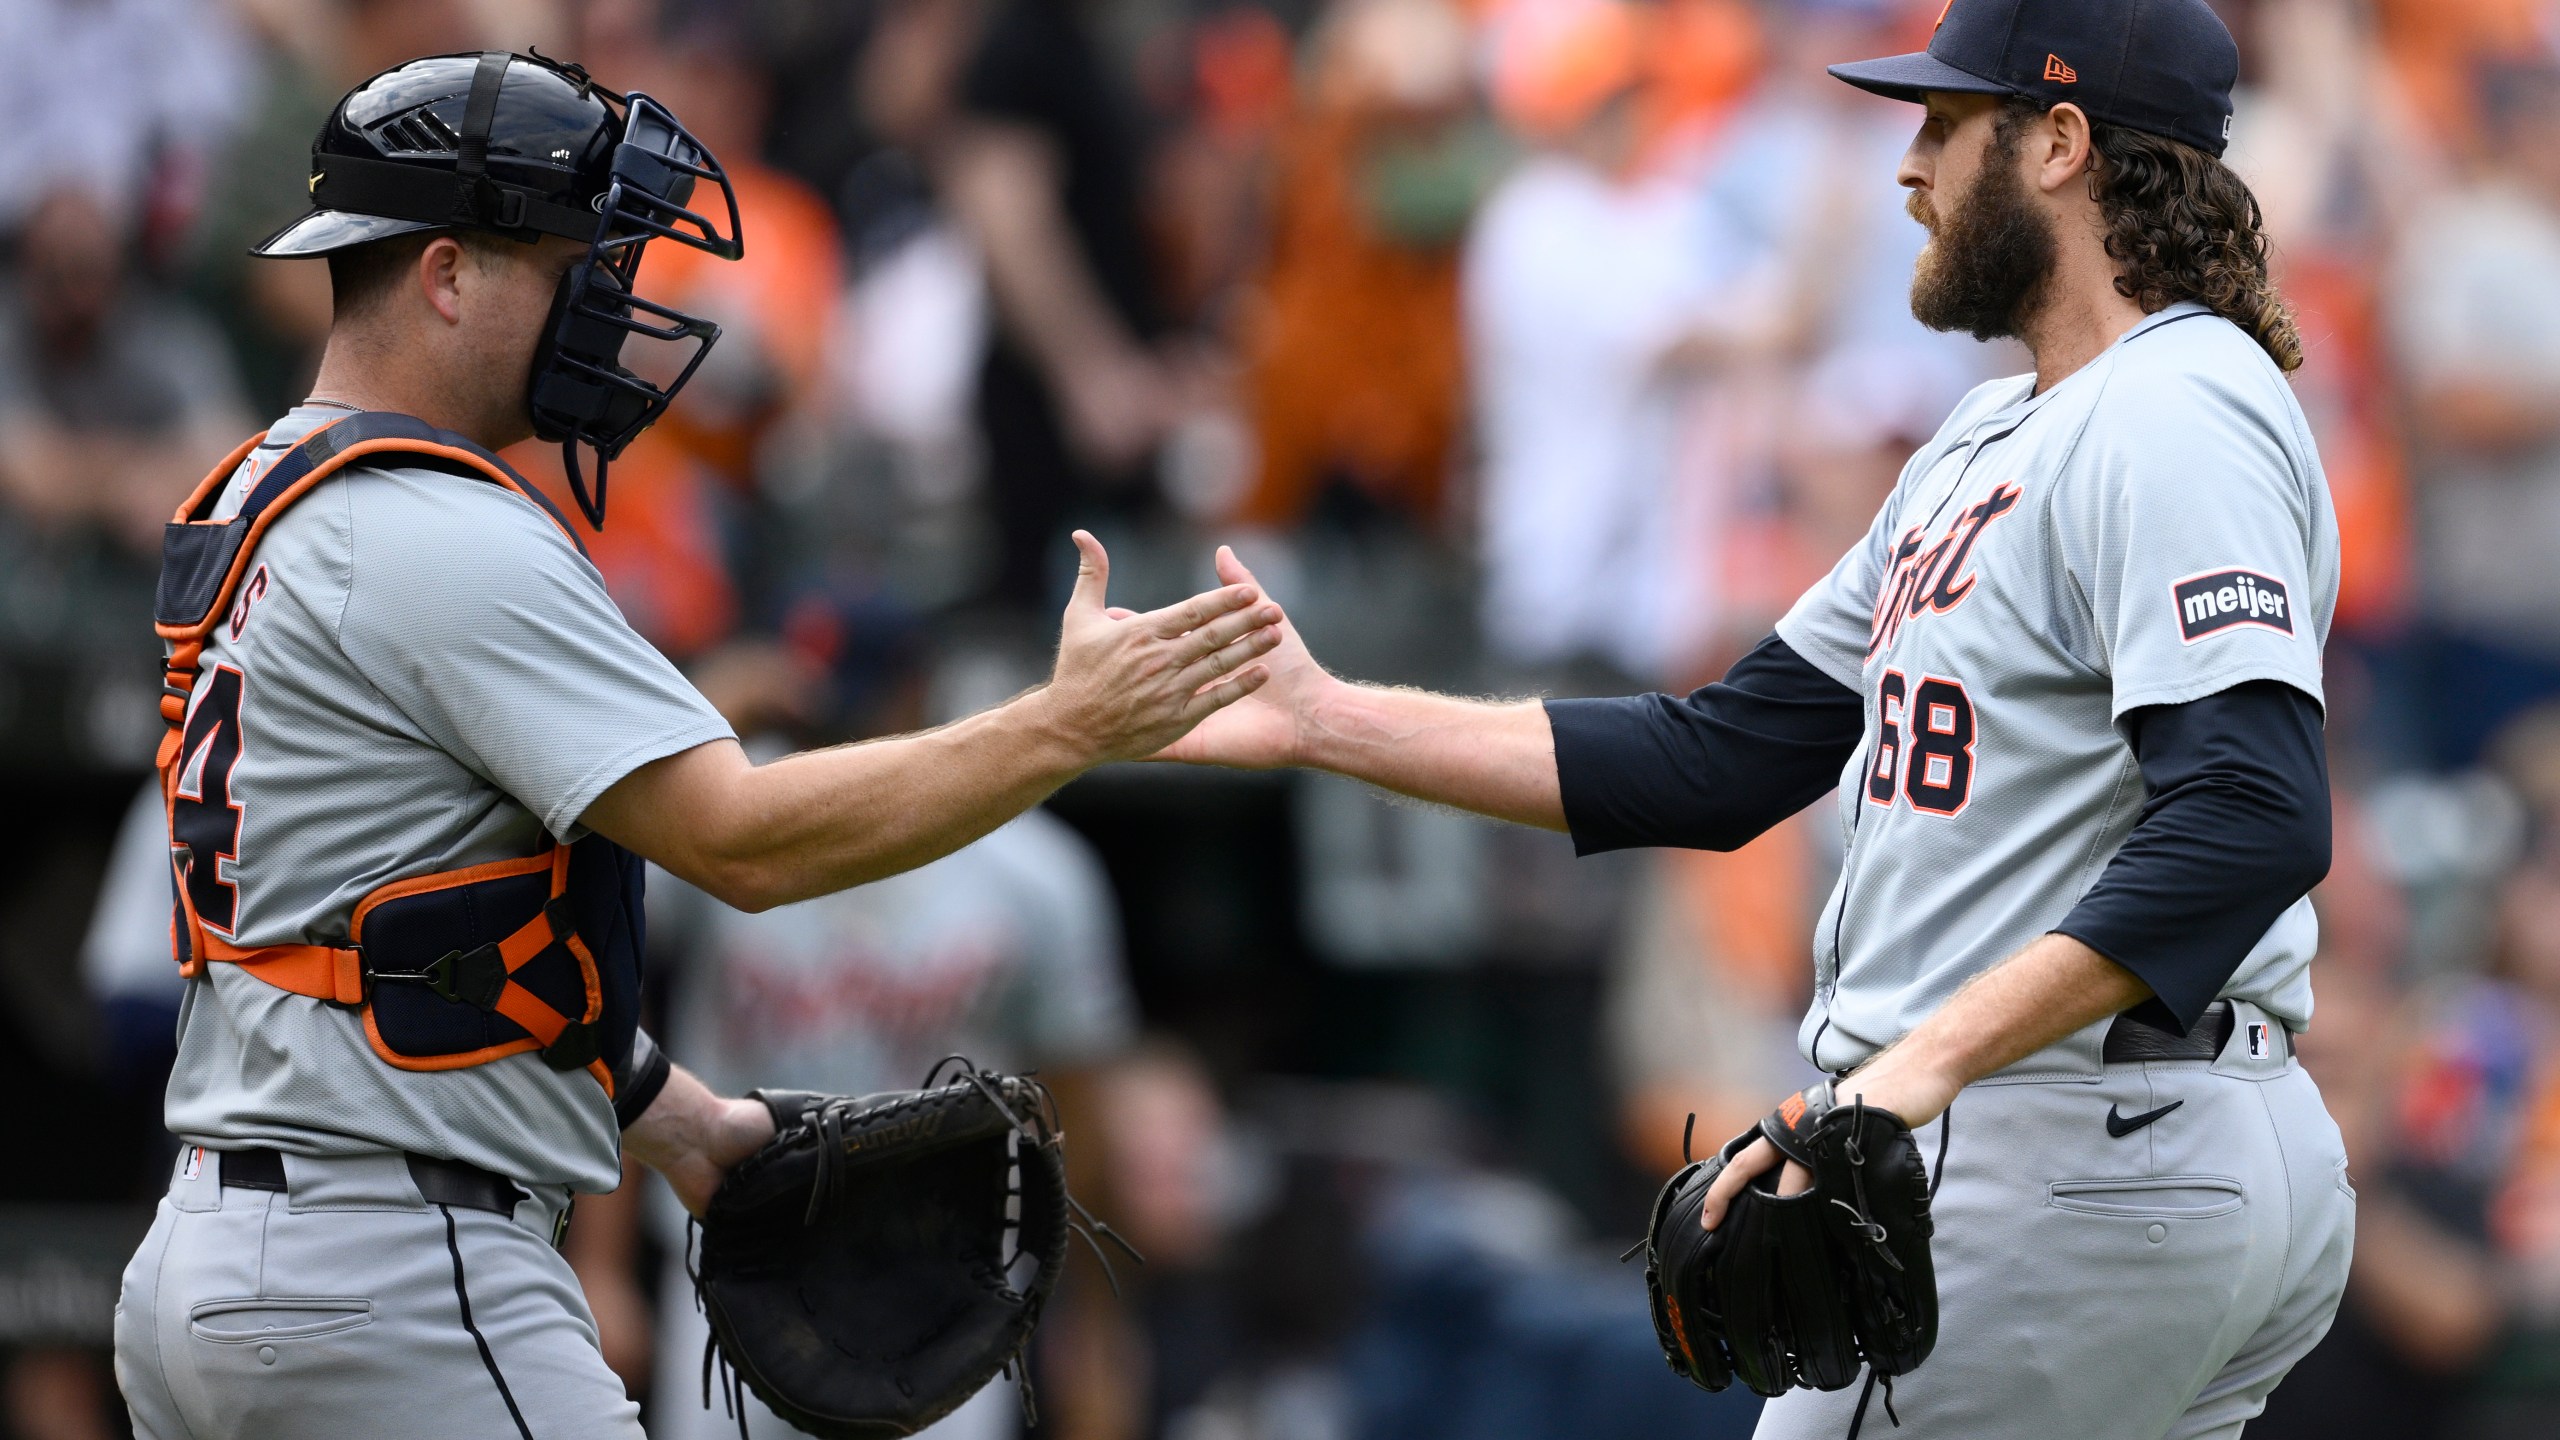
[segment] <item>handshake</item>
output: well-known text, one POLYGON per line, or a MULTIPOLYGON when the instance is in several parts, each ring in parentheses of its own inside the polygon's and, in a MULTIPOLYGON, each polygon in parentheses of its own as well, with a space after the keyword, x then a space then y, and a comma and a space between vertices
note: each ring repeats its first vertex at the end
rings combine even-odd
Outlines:
POLYGON ((1082 764, 1150 758, 1261 768, 1291 762, 1297 711, 1326 679, 1284 616, 1229 548, 1221 546, 1215 560, 1223 586, 1152 612, 1139 613, 1107 604, 1108 556, 1094 536, 1078 530, 1079 571, 1062 621, 1057 659, 1050 683, 1036 697, 1059 735, 1084 748, 1082 764), (1244 703, 1276 682, 1279 688, 1266 702, 1244 703))

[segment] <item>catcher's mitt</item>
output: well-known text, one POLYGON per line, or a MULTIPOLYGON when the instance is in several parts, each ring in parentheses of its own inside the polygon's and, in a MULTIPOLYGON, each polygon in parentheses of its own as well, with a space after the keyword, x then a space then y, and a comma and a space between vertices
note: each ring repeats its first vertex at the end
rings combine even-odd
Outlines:
POLYGON ((1796 1387, 1836 1391, 1855 1382, 1862 1366, 1886 1382, 1925 1361, 1937 1334, 1937 1302, 1930 1252, 1932 1180, 1909 1130, 1897 1116, 1859 1101, 1836 1107, 1828 1081, 1788 1100, 1776 1113, 1705 1161, 1688 1163, 1659 1193, 1647 1239, 1641 1244, 1655 1329, 1671 1369, 1707 1390, 1724 1390, 1737 1376, 1756 1393, 1773 1397, 1796 1387), (1714 1232, 1700 1226, 1705 1195, 1728 1163, 1755 1139, 1764 1138, 1813 1174, 1812 1187, 1792 1197, 1774 1193, 1781 1172, 1774 1167, 1743 1188, 1714 1232))
POLYGON ((810 1435, 851 1440, 911 1435, 952 1411, 1002 1371, 1022 1380, 1022 1352, 1062 1266, 1069 1234, 1090 1228, 1128 1247, 1067 1196, 1054 1103, 1037 1081, 985 1072, 959 1059, 954 1083, 935 1084, 954 1060, 937 1066, 921 1090, 852 1097, 758 1090, 778 1124, 775 1139, 731 1170, 704 1215, 694 1283, 712 1335, 703 1363, 707 1406, 715 1351, 722 1365, 722 1396, 744 1431, 743 1388, 810 1435))

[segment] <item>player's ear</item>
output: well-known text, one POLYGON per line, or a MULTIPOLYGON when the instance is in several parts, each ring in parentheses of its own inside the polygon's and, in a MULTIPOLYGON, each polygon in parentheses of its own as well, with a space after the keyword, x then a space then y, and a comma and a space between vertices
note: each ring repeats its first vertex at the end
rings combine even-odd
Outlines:
POLYGON ((452 234, 442 234, 432 238, 422 250, 414 268, 413 277, 421 295, 431 309, 448 324, 459 324, 462 317, 462 291, 466 282, 462 273, 470 261, 464 245, 452 234))
POLYGON ((2038 163, 2036 178, 2041 189, 2054 193, 2094 168, 2096 157, 2090 119, 2078 105, 2066 101, 2047 112, 2026 147, 2038 163))

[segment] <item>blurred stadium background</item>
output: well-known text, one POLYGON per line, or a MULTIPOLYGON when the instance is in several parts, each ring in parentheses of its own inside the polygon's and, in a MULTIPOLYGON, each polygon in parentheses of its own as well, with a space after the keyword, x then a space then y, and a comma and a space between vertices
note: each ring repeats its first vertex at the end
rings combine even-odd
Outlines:
MULTIPOLYGON (((125 1433, 103 1350, 116 1277, 171 1155, 156 1118, 178 982, 165 960, 155 815, 136 804, 156 727, 149 607, 159 520, 204 467, 302 393, 328 313, 320 265, 247 261, 243 247, 302 209, 307 140, 338 93, 414 54, 532 45, 667 101, 733 166, 747 210, 743 265, 653 251, 653 286, 728 327, 707 373, 620 465, 598 559, 624 610, 762 744, 828 743, 963 713, 1039 678, 1081 523, 1112 546, 1116 602, 1146 607, 1205 584, 1210 545, 1232 539, 1335 667, 1363 678, 1512 694, 1690 686, 1718 673, 1861 531, 1904 457, 1968 386, 2021 356, 1919 330, 1902 301, 1918 239, 1890 179, 1914 115, 1823 79, 1821 63, 1921 44, 1938 0, 0 0, 0 769, 16 798, 0 872, 0 1436, 85 1440, 125 1433)), ((1485 826, 1325 779, 1118 767, 1071 786, 1041 815, 907 881, 750 921, 668 887, 654 891, 657 1032, 718 1084, 903 1085, 948 1048, 1059 1080, 1086 1190, 1154 1259, 1119 1298, 1079 1267, 1041 1337, 1041 1436, 1085 1440, 1575 1440, 1748 1435, 1755 1402, 1688 1391, 1655 1358, 1636 1276, 1615 1264, 1692 1109, 1720 1136, 1796 1084, 1808 925, 1835 863, 1829 826, 1798 820, 1736 855, 1654 854, 1575 863, 1564 839, 1485 826)), ((2560 9, 2545 0, 2218 0, 2247 57, 2233 160, 2262 198, 2312 355, 2296 386, 2318 430, 2348 549, 2328 731, 2340 826, 2308 1057, 2348 1134, 2363 1197, 2356 1277, 2340 1324, 2251 1437, 2560 1436, 2560 68, 2560 9)), ((582 1204, 570 1241, 614 1360, 664 1436, 696 1433, 698 1329, 673 1269, 672 1207, 636 1187, 582 1204)), ((970 1437, 1025 1433, 1006 1403, 969 1412, 970 1437)))

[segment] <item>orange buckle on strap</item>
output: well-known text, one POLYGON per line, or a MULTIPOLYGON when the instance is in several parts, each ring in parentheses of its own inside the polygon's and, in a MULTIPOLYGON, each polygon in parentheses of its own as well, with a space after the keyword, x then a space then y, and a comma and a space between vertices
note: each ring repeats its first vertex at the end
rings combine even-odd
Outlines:
POLYGON ((348 1006, 362 1005, 365 995, 360 953, 356 948, 313 945, 286 945, 243 949, 208 935, 196 963, 216 961, 240 965, 259 979, 293 993, 348 1006))

